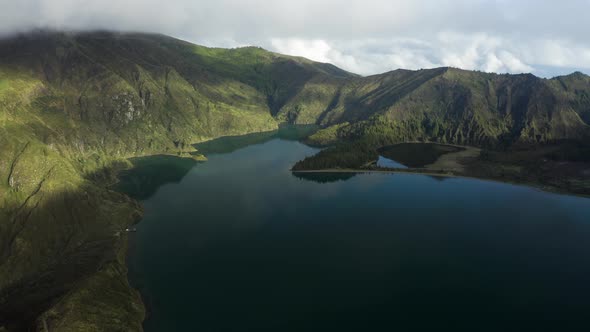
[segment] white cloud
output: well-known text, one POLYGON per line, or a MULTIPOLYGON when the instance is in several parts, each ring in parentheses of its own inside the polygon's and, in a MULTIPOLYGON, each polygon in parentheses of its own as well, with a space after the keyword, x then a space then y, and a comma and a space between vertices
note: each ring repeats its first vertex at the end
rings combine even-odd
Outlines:
POLYGON ((499 38, 490 37, 485 34, 461 35, 454 33, 441 33, 431 41, 408 39, 392 39, 361 41, 339 41, 332 43, 325 40, 284 39, 272 39, 270 46, 272 50, 282 53, 299 55, 304 56, 316 61, 329 62, 348 70, 363 74, 370 74, 379 73, 399 68, 414 69, 448 66, 474 70, 480 70, 489 72, 514 73, 533 72, 534 68, 526 63, 518 56, 510 52, 511 44, 499 38))
POLYGON ((512 53, 512 46, 513 42, 499 37, 492 37, 485 33, 469 34, 443 33, 439 35, 438 42, 436 46, 442 49, 442 53, 441 57, 443 65, 475 70, 481 70, 489 72, 500 72, 521 73, 534 71, 534 68, 527 64, 516 55, 512 53))
POLYGON ((550 0, 332 0, 167 0, 0 0, 0 35, 37 27, 49 27, 63 29, 108 29, 158 32, 213 46, 259 45, 276 51, 309 57, 319 61, 329 61, 355 72, 369 74, 399 68, 418 68, 445 65, 490 71, 529 72, 560 72, 572 69, 586 70, 590 69, 590 21, 586 18, 590 10, 590 0, 573 0, 557 2, 550 0))
POLYGON ((549 66, 562 67, 574 67, 578 66, 582 68, 590 68, 590 45, 577 44, 566 39, 559 40, 557 39, 548 39, 546 40, 535 40, 532 42, 521 46, 522 52, 525 59, 549 66))
POLYGON ((332 50, 331 46, 324 40, 306 40, 294 38, 284 39, 279 39, 275 38, 271 40, 271 45, 277 52, 285 54, 292 54, 305 57, 312 60, 320 62, 332 62, 330 54, 332 50))

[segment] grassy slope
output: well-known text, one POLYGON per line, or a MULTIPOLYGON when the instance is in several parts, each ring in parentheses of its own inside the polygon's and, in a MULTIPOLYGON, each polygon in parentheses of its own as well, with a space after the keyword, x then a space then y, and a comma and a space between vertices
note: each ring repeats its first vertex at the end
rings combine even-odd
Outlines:
POLYGON ((76 130, 75 123, 69 123, 67 117, 56 115, 54 109, 39 110, 33 97, 45 88, 43 82, 28 75, 11 75, 9 81, 3 72, 3 84, 0 93, 1 116, 0 145, 0 260, 0 322, 17 330, 24 327, 19 324, 35 325, 38 318, 44 316, 50 327, 58 326, 62 320, 75 319, 89 326, 102 324, 100 318, 85 314, 94 304, 101 302, 112 309, 104 311, 104 317, 137 326, 144 314, 139 297, 127 284, 126 271, 122 255, 124 242, 115 234, 140 216, 140 207, 123 195, 108 191, 86 178, 101 172, 108 160, 93 157, 102 155, 101 150, 91 155, 87 148, 68 141, 76 130), (62 296, 73 300, 59 302, 68 306, 60 310, 51 309, 62 296), (99 290, 95 279, 105 274, 109 275, 99 290), (127 302, 125 308, 118 305, 127 302), (113 289, 107 293, 103 289, 113 289))

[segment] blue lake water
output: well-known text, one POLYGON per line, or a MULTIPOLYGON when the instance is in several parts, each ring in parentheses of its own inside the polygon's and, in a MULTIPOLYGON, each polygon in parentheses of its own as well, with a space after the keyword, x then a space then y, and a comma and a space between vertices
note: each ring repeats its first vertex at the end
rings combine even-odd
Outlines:
POLYGON ((146 167, 134 183, 141 192, 143 183, 150 183, 141 193, 146 215, 131 238, 129 264, 131 283, 140 289, 150 310, 144 331, 561 331, 586 331, 590 323, 590 199, 546 193, 527 187, 477 180, 405 174, 327 174, 295 176, 288 170, 295 162, 318 151, 298 142, 269 137, 255 145, 235 148, 223 153, 209 153, 209 162, 189 165, 174 158, 143 162, 146 167))

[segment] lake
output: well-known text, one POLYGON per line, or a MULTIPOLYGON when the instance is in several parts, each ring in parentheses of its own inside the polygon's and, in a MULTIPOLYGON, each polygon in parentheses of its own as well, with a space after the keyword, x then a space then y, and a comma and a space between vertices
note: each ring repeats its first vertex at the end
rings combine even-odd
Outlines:
POLYGON ((231 149, 222 138, 218 154, 214 142, 207 145, 209 162, 197 163, 174 157, 151 157, 134 160, 138 168, 123 175, 124 188, 142 200, 146 214, 130 238, 129 266, 131 283, 141 291, 150 310, 144 326, 146 332, 167 331, 585 331, 590 323, 590 199, 542 192, 528 187, 463 178, 443 178, 409 174, 308 174, 295 176, 288 170, 295 162, 318 151, 294 140, 276 135, 262 134, 258 140, 251 134, 242 146, 239 138, 231 138, 231 149))

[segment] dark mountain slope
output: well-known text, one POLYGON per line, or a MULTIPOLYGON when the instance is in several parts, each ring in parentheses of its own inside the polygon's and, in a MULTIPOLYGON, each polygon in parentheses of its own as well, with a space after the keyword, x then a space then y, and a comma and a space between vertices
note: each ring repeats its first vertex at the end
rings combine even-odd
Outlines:
MULTIPOLYGON (((565 139, 586 140, 590 135, 590 127, 584 119, 588 116, 588 94, 590 90, 587 76, 579 74, 570 77, 548 80, 529 75, 501 75, 467 71, 449 68, 419 71, 399 71, 351 81, 340 90, 338 101, 328 114, 323 114, 322 123, 328 125, 349 122, 347 126, 340 126, 336 133, 338 137, 351 139, 369 136, 390 143, 409 140, 429 140, 500 148, 518 143, 546 143, 565 139)), ((326 137, 321 132, 317 137, 326 137)))

